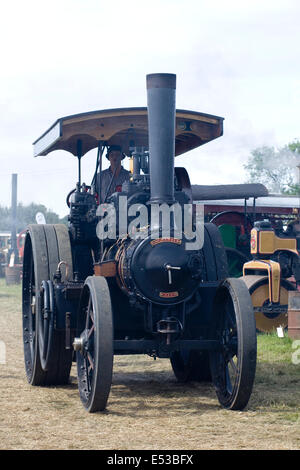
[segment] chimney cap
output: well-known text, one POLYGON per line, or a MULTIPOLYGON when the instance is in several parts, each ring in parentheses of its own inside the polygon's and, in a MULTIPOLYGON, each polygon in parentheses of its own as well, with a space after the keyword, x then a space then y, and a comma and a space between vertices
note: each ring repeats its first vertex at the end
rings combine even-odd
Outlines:
POLYGON ((148 74, 146 77, 147 89, 156 88, 163 88, 176 89, 176 75, 174 74, 162 73, 159 73, 155 74, 148 74))

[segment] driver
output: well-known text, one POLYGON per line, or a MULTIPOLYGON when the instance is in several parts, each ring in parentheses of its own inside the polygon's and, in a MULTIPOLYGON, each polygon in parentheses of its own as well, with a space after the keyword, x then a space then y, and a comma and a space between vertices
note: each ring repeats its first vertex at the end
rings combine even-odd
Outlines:
MULTIPOLYGON (((106 157, 110 162, 110 166, 108 169, 101 171, 101 194, 100 203, 103 203, 109 196, 115 192, 120 191, 124 182, 129 180, 131 173, 123 168, 121 164, 121 160, 125 157, 120 146, 114 145, 110 146, 107 152, 106 157)), ((100 184, 100 175, 98 172, 97 179, 97 188, 100 184)))

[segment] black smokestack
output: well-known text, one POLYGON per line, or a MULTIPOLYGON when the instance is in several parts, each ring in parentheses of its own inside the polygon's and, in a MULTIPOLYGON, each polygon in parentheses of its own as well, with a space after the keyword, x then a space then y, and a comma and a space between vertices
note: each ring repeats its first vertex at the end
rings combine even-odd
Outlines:
POLYGON ((149 150, 150 170, 150 184, 151 192, 150 203, 165 203, 170 204, 174 203, 174 168, 175 146, 175 129, 176 107, 175 101, 176 87, 176 75, 172 74, 151 74, 146 76, 147 82, 148 116, 149 150))

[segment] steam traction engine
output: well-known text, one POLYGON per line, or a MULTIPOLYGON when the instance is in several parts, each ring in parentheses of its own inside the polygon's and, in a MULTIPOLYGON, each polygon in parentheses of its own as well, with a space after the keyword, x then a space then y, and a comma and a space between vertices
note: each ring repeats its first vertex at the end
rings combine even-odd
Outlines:
POLYGON ((252 392, 256 363, 256 340, 255 323, 250 295, 242 280, 228 278, 226 255, 218 229, 214 224, 199 225, 194 217, 193 233, 204 232, 201 246, 191 245, 183 224, 170 215, 170 231, 166 236, 161 215, 154 225, 150 220, 153 207, 178 208, 183 211, 193 207, 193 189, 184 168, 174 168, 174 157, 221 136, 223 119, 216 116, 175 109, 176 76, 171 74, 147 75, 148 108, 133 108, 99 111, 61 118, 33 144, 35 156, 47 154, 55 150, 63 149, 78 157, 78 183, 66 198, 70 211, 68 228, 63 225, 32 225, 28 227, 24 249, 23 286, 23 329, 25 364, 27 379, 33 385, 67 384, 72 363, 76 356, 79 393, 84 407, 91 412, 105 409, 111 386, 114 354, 147 354, 151 356, 169 358, 178 381, 212 380, 221 405, 230 409, 244 409, 252 392), (133 167, 131 179, 104 201, 99 201, 102 161, 105 150, 112 145, 119 145, 126 156, 131 156, 133 167), (90 186, 81 183, 81 157, 92 148, 98 148, 94 176, 90 186), (110 208, 115 228, 104 237, 99 235, 107 214, 106 208, 110 208), (148 224, 133 217, 139 213, 148 217, 148 224))

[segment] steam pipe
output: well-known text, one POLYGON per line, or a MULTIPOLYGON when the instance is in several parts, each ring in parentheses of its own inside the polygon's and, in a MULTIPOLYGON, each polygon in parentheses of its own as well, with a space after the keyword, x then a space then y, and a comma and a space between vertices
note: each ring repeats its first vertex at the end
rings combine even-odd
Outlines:
POLYGON ((150 182, 150 199, 149 203, 160 203, 174 204, 174 168, 175 146, 175 129, 176 107, 175 103, 176 85, 176 75, 172 74, 151 74, 146 76, 147 90, 148 116, 149 148, 150 182))

